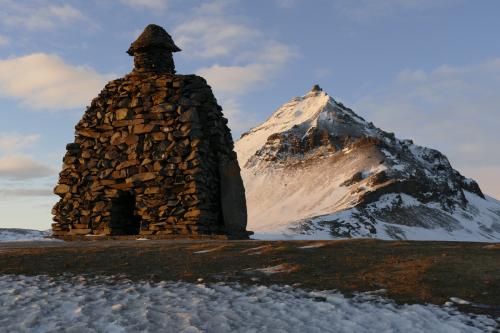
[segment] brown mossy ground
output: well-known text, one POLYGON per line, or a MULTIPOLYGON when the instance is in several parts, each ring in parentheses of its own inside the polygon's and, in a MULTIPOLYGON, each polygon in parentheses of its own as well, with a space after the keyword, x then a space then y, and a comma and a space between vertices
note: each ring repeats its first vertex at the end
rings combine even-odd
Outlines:
POLYGON ((357 291, 387 290, 386 296, 400 303, 427 303, 442 304, 452 297, 457 297, 479 304, 487 305, 486 310, 475 306, 462 307, 463 310, 500 316, 500 244, 450 242, 384 241, 366 239, 361 240, 327 241, 242 241, 200 240, 114 240, 56 243, 41 242, 19 243, 5 243, 0 246, 0 274, 48 275, 57 276, 64 274, 84 274, 100 276, 125 276, 133 280, 180 280, 193 282, 201 278, 206 282, 238 282, 246 284, 286 284, 302 288, 319 290, 336 289, 348 295, 357 291), (273 267, 280 272, 268 275, 258 269, 273 267))

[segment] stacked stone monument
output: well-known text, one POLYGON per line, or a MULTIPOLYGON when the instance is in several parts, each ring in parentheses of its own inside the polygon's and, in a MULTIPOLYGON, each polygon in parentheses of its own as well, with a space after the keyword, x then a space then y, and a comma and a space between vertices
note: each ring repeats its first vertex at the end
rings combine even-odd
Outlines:
POLYGON ((87 109, 83 117, 76 126, 75 142, 68 144, 58 184, 53 191, 62 198, 53 208, 54 222, 52 227, 54 236, 64 237, 82 235, 152 235, 169 237, 207 235, 227 235, 233 238, 245 238, 248 234, 246 230, 246 208, 244 190, 229 128, 211 89, 203 78, 193 75, 176 75, 172 53, 180 51, 166 31, 157 25, 149 25, 127 51, 134 59, 135 69, 123 78, 109 82, 87 109))

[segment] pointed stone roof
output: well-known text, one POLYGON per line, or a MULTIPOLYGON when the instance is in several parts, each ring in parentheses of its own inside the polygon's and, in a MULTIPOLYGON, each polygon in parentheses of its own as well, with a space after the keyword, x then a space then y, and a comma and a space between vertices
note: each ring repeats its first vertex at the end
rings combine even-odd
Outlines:
POLYGON ((176 46, 171 36, 160 26, 153 24, 149 24, 144 30, 141 34, 131 45, 127 52, 129 55, 133 56, 137 51, 141 51, 149 49, 155 49, 162 48, 167 50, 171 52, 177 52, 182 50, 176 46))

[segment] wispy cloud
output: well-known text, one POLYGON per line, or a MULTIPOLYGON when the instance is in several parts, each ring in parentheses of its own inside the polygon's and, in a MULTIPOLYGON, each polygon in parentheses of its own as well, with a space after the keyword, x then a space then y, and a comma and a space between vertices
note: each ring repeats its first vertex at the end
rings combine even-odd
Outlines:
POLYGON ((0 133, 0 198, 38 197, 52 195, 51 188, 29 187, 20 187, 18 182, 30 184, 38 178, 43 178, 56 175, 56 171, 38 160, 32 156, 24 154, 21 151, 36 144, 40 138, 40 134, 3 133, 0 133), (13 187, 10 181, 15 181, 17 185, 13 187))
POLYGON ((47 1, 24 1, 0 0, 0 4, 2 8, 0 15, 1 23, 8 26, 12 27, 31 30, 49 30, 78 21, 89 21, 89 19, 77 8, 68 4, 61 5, 57 5, 47 1))
POLYGON ((54 5, 50 6, 45 10, 48 14, 47 16, 53 19, 59 20, 63 22, 69 22, 73 21, 86 19, 86 16, 78 9, 70 5, 66 4, 60 6, 54 5))
POLYGON ((333 3, 335 10, 343 16, 357 20, 368 20, 392 15, 398 12, 421 12, 441 7, 451 6, 462 3, 464 0, 375 0, 339 0, 333 3))
POLYGON ((32 157, 30 156, 13 154, 11 155, 6 155, 0 158, 0 178, 15 180, 24 180, 52 176, 56 174, 55 170, 41 163, 32 157))
POLYGON ((292 47, 271 38, 265 33, 251 24, 251 19, 233 12, 237 2, 226 0, 219 0, 201 5, 175 29, 173 34, 176 41, 183 50, 187 57, 193 57, 206 62, 206 66, 199 68, 196 73, 206 78, 208 82, 213 88, 229 119, 231 127, 235 129, 246 129, 252 124, 249 115, 241 115, 239 97, 244 95, 269 83, 297 53, 292 47))
POLYGON ((84 66, 75 66, 68 64, 58 56, 42 53, 36 53, 30 55, 14 58, 0 60, 0 95, 21 100, 21 102, 33 109, 41 109, 60 110, 83 107, 101 90, 105 82, 112 78, 112 75, 101 74, 91 68, 84 66))
POLYGON ((152 10, 165 10, 168 6, 169 0, 120 0, 121 3, 135 8, 140 8, 152 10))
POLYGON ((254 61, 241 65, 222 65, 216 64, 209 67, 199 69, 197 73, 206 78, 218 93, 223 94, 240 95, 246 93, 271 79, 290 59, 294 57, 295 53, 288 47, 282 44, 276 43, 262 44, 262 50, 254 57, 254 61))
POLYGON ((39 141, 41 135, 37 134, 31 134, 9 133, 0 133, 0 150, 9 151, 13 151, 28 147, 39 141))
POLYGON ((6 198, 19 197, 35 197, 52 196, 54 195, 51 188, 7 188, 9 189, 4 188, 0 188, 0 197, 6 198))
MULTIPOLYGON (((54 176, 56 173, 54 169, 48 166, 29 155, 22 153, 23 149, 33 146, 40 140, 40 134, 35 134, 19 133, 0 133, 0 180, 4 179, 11 180, 27 180, 51 176, 54 176)), ((16 195, 19 196, 25 192, 21 191, 16 195)), ((0 188, 0 196, 2 195, 2 191, 8 193, 0 188)))
POLYGON ((10 39, 8 37, 1 35, 0 36, 0 46, 4 46, 9 44, 10 43, 10 39))
POLYGON ((189 57, 205 58, 209 59, 214 58, 219 58, 223 56, 230 56, 234 57, 234 53, 246 47, 248 42, 253 42, 255 38, 261 38, 259 31, 254 28, 249 27, 237 22, 233 22, 224 13, 214 12, 212 8, 208 14, 199 9, 196 17, 187 20, 179 25, 174 32, 176 41, 189 57))
POLYGON ((438 148, 449 157, 452 164, 470 175, 478 176, 480 184, 486 191, 500 197, 500 188, 491 182, 486 174, 474 170, 495 170, 500 175, 500 157, 498 153, 500 118, 500 58, 473 65, 458 67, 443 65, 431 71, 417 70, 406 70, 399 73, 390 87, 365 97, 358 103, 357 108, 383 128, 394 131, 401 136, 415 139, 416 143, 438 148))

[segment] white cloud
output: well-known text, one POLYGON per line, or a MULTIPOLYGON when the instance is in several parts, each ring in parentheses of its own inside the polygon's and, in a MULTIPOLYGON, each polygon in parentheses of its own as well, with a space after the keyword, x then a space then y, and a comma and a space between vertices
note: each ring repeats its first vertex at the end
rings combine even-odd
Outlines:
POLYGON ((37 53, 15 58, 0 60, 0 95, 18 99, 33 109, 42 109, 61 110, 82 107, 88 103, 101 90, 103 86, 112 76, 100 74, 91 68, 84 66, 73 66, 66 63, 59 56, 42 53, 37 53))
POLYGON ((4 46, 9 44, 10 43, 10 39, 5 36, 0 35, 0 46, 4 46))
POLYGON ((29 156, 23 155, 6 155, 0 158, 0 178, 11 179, 16 180, 20 180, 44 177, 53 176, 56 174, 55 170, 39 162, 33 158, 29 156))
POLYGON ((337 0, 334 5, 335 10, 343 16, 346 16, 358 20, 364 20, 392 15, 397 12, 419 12, 461 3, 464 0, 375 0, 337 0))
POLYGON ((237 139, 241 134, 257 124, 259 119, 258 119, 257 115, 250 113, 242 107, 238 99, 229 97, 225 97, 222 101, 219 101, 224 110, 224 116, 230 121, 229 126, 231 131, 234 136, 234 139, 237 139))
POLYGON ((185 22, 180 25, 175 29, 174 34, 176 38, 176 42, 187 55, 202 58, 215 58, 230 55, 243 47, 254 38, 259 37, 260 33, 256 30, 235 22, 229 22, 226 18, 218 16, 199 16, 185 22))
POLYGON ((41 136, 37 134, 30 134, 8 133, 0 133, 0 150, 11 151, 17 150, 26 147, 30 146, 37 142, 41 136))
POLYGON ((76 8, 66 4, 61 6, 49 6, 47 9, 48 16, 64 22, 69 22, 77 20, 82 20, 86 18, 81 11, 76 8))
POLYGON ((249 127, 255 125, 255 115, 249 114, 241 109, 239 98, 252 90, 260 88, 264 84, 268 83, 286 64, 295 54, 287 46, 275 43, 276 44, 267 46, 266 51, 255 57, 255 61, 244 65, 229 66, 224 66, 216 64, 209 67, 198 69, 197 74, 205 78, 212 87, 230 123, 230 127, 236 136, 249 129, 249 127))
POLYGON ((2 8, 0 15, 1 22, 6 25, 17 28, 24 28, 30 30, 49 30, 78 21, 88 21, 88 19, 80 10, 73 6, 67 4, 61 5, 54 5, 47 1, 31 1, 23 2, 8 0, 0 0, 0 4, 2 8))
POLYGON ((459 67, 444 65, 431 71, 415 70, 405 70, 398 75, 391 86, 363 98, 355 107, 382 128, 391 131, 395 131, 397 136, 412 138, 418 144, 437 148, 447 155, 452 165, 467 176, 475 177, 479 175, 480 185, 485 191, 500 198, 500 189, 493 175, 500 170, 500 155, 498 147, 500 140, 500 77, 500 58, 479 64, 459 67))
POLYGON ((269 34, 252 25, 250 19, 235 12, 237 2, 229 0, 219 0, 203 4, 198 7, 174 30, 173 37, 176 42, 183 50, 183 56, 197 58, 207 64, 195 72, 206 78, 213 89, 230 122, 230 126, 236 134, 248 128, 253 115, 243 114, 240 107, 240 98, 252 90, 261 88, 270 83, 295 55, 295 51, 289 46, 268 37, 269 34))
POLYGON ((136 8, 143 8, 153 10, 164 10, 167 8, 169 0, 120 0, 120 2, 126 5, 136 8))
POLYGON ((216 64, 210 67, 201 69, 197 71, 197 74, 206 78, 210 85, 212 85, 216 91, 222 94, 240 94, 244 93, 259 83, 265 80, 265 66, 261 64, 251 64, 243 66, 221 66, 216 64))
POLYGON ((252 90, 257 89, 271 80, 294 55, 290 49, 283 45, 275 44, 259 55, 255 57, 256 61, 244 65, 236 66, 223 66, 216 64, 206 68, 202 68, 197 71, 197 74, 205 78, 212 87, 229 121, 229 125, 235 137, 247 130, 256 123, 256 118, 254 114, 249 114, 242 109, 239 101, 239 97, 244 95, 252 90))
POLYGON ((52 189, 44 187, 19 187, 20 186, 12 187, 12 183, 8 182, 2 182, 1 180, 12 180, 23 183, 27 182, 30 183, 35 179, 56 175, 56 170, 41 163, 31 156, 17 153, 17 151, 33 145, 39 141, 41 135, 35 134, 5 133, 0 133, 0 152, 5 152, 6 154, 0 158, 0 198, 7 199, 16 199, 22 197, 28 198, 33 197, 40 197, 52 195, 52 189))
POLYGON ((272 45, 263 46, 264 50, 255 55, 254 61, 243 65, 227 66, 223 66, 216 64, 209 67, 199 69, 196 73, 206 78, 209 84, 213 86, 215 91, 223 95, 239 95, 244 94, 257 87, 271 78, 295 55, 293 51, 285 45, 275 43, 272 45))
POLYGON ((4 188, 0 188, 0 197, 4 198, 21 197, 33 197, 50 196, 54 195, 51 188, 10 188, 6 189, 4 188))

